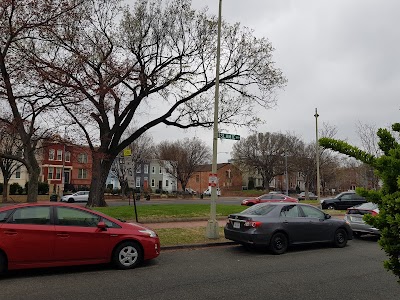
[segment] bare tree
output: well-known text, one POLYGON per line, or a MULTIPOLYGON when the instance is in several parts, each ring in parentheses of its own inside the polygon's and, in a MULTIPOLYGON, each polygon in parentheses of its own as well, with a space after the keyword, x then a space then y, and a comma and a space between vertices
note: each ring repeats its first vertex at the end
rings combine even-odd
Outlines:
POLYGON ((154 157, 154 153, 155 151, 153 142, 152 137, 145 133, 144 133, 129 145, 126 149, 129 149, 130 155, 125 157, 121 152, 120 156, 115 159, 111 168, 111 173, 115 175, 118 179, 121 186, 121 192, 124 198, 128 187, 128 181, 129 177, 134 178, 135 171, 138 165, 147 162, 154 157))
POLYGON ((273 133, 266 132, 268 133, 257 133, 241 140, 233 146, 233 157, 236 164, 243 168, 257 170, 261 176, 263 181, 262 185, 264 189, 269 189, 269 184, 275 176, 283 175, 285 171, 285 156, 288 157, 288 170, 293 169, 295 162, 295 154, 301 141, 295 136, 291 134, 273 133))
MULTIPOLYGON (((360 121, 356 124, 358 137, 360 138, 361 144, 361 149, 372 155, 376 157, 380 157, 383 153, 379 147, 378 141, 378 134, 377 136, 378 129, 377 125, 362 123, 360 121)), ((379 185, 379 179, 374 172, 374 168, 364 163, 360 168, 361 173, 360 173, 363 178, 364 183, 364 187, 374 189, 378 189, 379 185)))
MULTIPOLYGON (((92 151, 93 163, 92 173, 93 177, 88 206, 105 206, 104 196, 105 182, 113 161, 121 151, 148 130, 160 124, 182 128, 199 127, 212 127, 213 89, 215 82, 215 72, 217 28, 217 17, 207 15, 206 10, 197 12, 191 9, 191 0, 174 0, 167 2, 160 0, 137 0, 132 11, 121 8, 121 0, 87 0, 75 18, 62 18, 59 26, 48 27, 41 40, 32 41, 32 45, 26 48, 26 55, 36 64, 36 68, 47 82, 68 92, 60 100, 66 112, 80 127, 92 151), (139 125, 138 129, 127 137, 123 137, 130 123, 136 121, 139 125), (30 49, 43 49, 31 53, 30 49)), ((220 78, 220 102, 219 123, 240 125, 254 125, 259 121, 255 113, 260 107, 269 108, 275 104, 275 91, 286 84, 286 80, 272 62, 272 45, 265 39, 255 38, 250 30, 240 28, 239 24, 231 25, 224 22, 223 27, 220 78)))
POLYGON ((45 120, 41 117, 45 111, 51 108, 53 99, 59 92, 58 88, 51 89, 42 81, 30 64, 22 49, 39 36, 39 32, 47 27, 53 27, 60 16, 74 9, 81 1, 64 0, 56 1, 26 0, 28 1, 2 1, 0 5, 0 103, 0 120, 15 130, 22 144, 23 155, 18 156, 8 153, 0 152, 0 156, 4 159, 12 159, 24 163, 29 173, 28 195, 27 202, 37 202, 38 183, 40 168, 36 158, 36 150, 40 140, 46 133, 46 128, 39 129, 38 123, 45 124, 45 120))
MULTIPOLYGON (((0 152, 10 156, 14 156, 21 157, 22 152, 21 145, 20 141, 16 137, 14 132, 4 123, 0 122, 0 152)), ((8 188, 9 181, 11 177, 23 164, 18 161, 13 159, 0 157, 0 169, 3 175, 3 184, 2 203, 7 202, 8 188)))
POLYGON ((181 185, 183 191, 185 191, 188 182, 195 172, 196 168, 200 165, 210 163, 211 151, 204 142, 196 138, 191 139, 187 138, 183 140, 172 142, 165 141, 160 143, 157 148, 158 158, 160 159, 160 163, 170 175, 174 177, 181 185))

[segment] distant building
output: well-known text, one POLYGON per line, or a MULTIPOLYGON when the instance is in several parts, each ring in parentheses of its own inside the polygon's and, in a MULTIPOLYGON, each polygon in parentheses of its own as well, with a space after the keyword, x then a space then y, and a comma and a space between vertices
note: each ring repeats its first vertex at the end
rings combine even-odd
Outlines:
MULTIPOLYGON (((220 187, 222 196, 224 193, 224 191, 233 190, 242 190, 242 173, 239 168, 234 165, 230 163, 221 163, 217 164, 217 168, 218 186, 220 187)), ((209 184, 209 177, 212 171, 212 167, 211 163, 206 165, 201 165, 197 167, 191 178, 190 178, 186 187, 194 190, 201 194, 208 188, 209 184)))

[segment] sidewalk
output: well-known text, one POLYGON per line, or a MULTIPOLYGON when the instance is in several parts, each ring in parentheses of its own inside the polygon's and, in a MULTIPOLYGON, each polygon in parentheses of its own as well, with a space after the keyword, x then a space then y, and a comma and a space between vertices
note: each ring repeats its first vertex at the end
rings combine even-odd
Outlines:
MULTIPOLYGON (((208 223, 208 220, 198 220, 194 221, 184 221, 168 222, 148 223, 139 223, 149 228, 154 230, 158 229, 171 228, 181 228, 202 227, 206 227, 208 223)), ((226 223, 226 219, 222 219, 224 220, 218 220, 218 222, 219 226, 224 227, 226 223)))

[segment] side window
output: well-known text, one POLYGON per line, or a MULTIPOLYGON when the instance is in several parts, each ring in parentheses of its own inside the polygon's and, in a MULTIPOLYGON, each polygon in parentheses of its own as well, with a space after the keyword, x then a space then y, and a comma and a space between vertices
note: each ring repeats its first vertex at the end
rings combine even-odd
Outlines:
POLYGON ((18 224, 26 224, 43 225, 50 224, 50 207, 48 206, 37 206, 33 207, 28 207, 20 208, 16 209, 9 221, 9 223, 18 224))
POLYGON ((352 199, 352 195, 348 194, 344 195, 343 195, 341 199, 342 200, 343 200, 347 201, 352 199))
POLYGON ((313 207, 307 206, 302 206, 302 209, 305 215, 305 217, 309 217, 314 218, 324 219, 325 217, 324 213, 317 209, 313 207))
POLYGON ((105 218, 102 219, 102 220, 106 225, 109 228, 122 228, 119 225, 105 218))
POLYGON ((65 207, 57 207, 57 213, 58 225, 63 226, 68 226, 91 227, 96 227, 100 219, 100 217, 94 214, 78 209, 71 208, 65 207))
POLYGON ((298 217, 300 216, 298 207, 295 205, 289 205, 291 206, 286 206, 282 208, 280 215, 282 217, 289 217, 293 218, 298 217))
POLYGON ((0 212, 0 223, 1 223, 6 221, 13 210, 8 210, 4 212, 0 212))

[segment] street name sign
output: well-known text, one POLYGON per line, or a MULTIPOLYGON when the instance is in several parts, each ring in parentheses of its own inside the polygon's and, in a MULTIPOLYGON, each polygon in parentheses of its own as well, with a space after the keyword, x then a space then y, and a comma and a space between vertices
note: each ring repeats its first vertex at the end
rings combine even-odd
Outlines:
POLYGON ((231 134, 225 133, 220 133, 218 134, 219 138, 224 139, 240 140, 240 135, 231 134))

